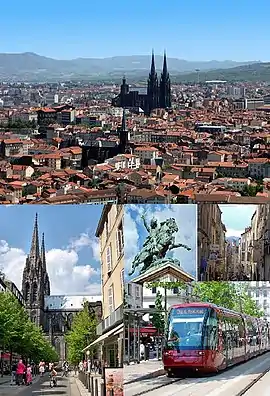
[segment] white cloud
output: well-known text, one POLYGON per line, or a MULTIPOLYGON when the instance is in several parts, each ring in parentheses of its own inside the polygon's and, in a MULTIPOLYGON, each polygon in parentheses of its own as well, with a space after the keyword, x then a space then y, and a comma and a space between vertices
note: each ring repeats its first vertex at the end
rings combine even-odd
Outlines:
POLYGON ((240 238, 242 233, 245 231, 243 230, 237 230, 228 228, 226 232, 226 237, 236 237, 240 238))
POLYGON ((91 239, 89 235, 86 233, 81 233, 79 237, 80 238, 73 238, 70 243, 69 246, 70 248, 76 250, 74 251, 78 251, 86 247, 90 247, 91 243, 91 239))
MULTIPOLYGON (((74 238, 70 244, 66 248, 49 250, 46 254, 47 268, 51 284, 51 294, 100 294, 100 283, 91 283, 91 278, 96 275, 99 275, 100 271, 95 269, 88 264, 82 265, 78 265, 79 258, 78 251, 87 246, 92 249, 93 253, 94 259, 99 260, 99 254, 97 257, 97 240, 91 240, 88 234, 83 233, 76 239, 74 238)), ((6 241, 0 241, 0 269, 5 273, 6 277, 14 282, 19 289, 21 289, 22 279, 22 274, 27 255, 23 250, 9 246, 6 241)))
POLYGON ((196 205, 127 205, 125 213, 125 222, 124 226, 125 234, 125 264, 128 271, 130 270, 132 261, 134 257, 139 250, 139 229, 142 225, 141 214, 145 213, 148 224, 153 216, 160 222, 165 220, 171 217, 175 218, 179 229, 178 233, 175 235, 176 239, 176 243, 182 243, 187 245, 191 248, 191 252, 182 248, 176 249, 172 251, 172 256, 180 261, 182 268, 187 272, 195 274, 197 265, 197 216, 196 205), (135 220, 133 220, 130 214, 130 209, 136 212, 135 220))
MULTIPOLYGON (((124 235, 125 257, 125 268, 126 272, 129 272, 131 268, 132 260, 133 262, 134 257, 139 250, 139 236, 137 227, 135 222, 132 218, 130 213, 126 209, 124 217, 124 235)), ((131 205, 135 207, 137 206, 135 205, 131 205)))
POLYGON ((12 280, 16 285, 21 290, 22 274, 26 258, 26 253, 21 249, 15 248, 11 248, 6 241, 2 240, 0 242, 0 267, 1 271, 3 271, 7 278, 12 280))

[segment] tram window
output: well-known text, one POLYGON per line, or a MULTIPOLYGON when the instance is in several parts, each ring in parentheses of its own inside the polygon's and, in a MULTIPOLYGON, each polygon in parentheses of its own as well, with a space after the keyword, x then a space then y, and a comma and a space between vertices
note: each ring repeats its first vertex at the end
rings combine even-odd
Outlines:
POLYGON ((218 322, 216 313, 212 308, 211 310, 207 320, 205 330, 205 346, 208 348, 213 350, 217 348, 218 334, 218 322))

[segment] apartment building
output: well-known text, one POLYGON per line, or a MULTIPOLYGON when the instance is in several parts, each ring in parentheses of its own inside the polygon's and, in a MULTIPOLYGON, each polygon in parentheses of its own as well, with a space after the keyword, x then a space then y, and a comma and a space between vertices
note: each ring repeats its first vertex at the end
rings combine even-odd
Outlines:
POLYGON ((248 293, 256 302, 259 308, 263 310, 268 321, 270 321, 270 282, 268 281, 253 281, 248 283, 248 293))
POLYGON ((107 363, 108 367, 122 367, 123 363, 123 308, 124 286, 124 241, 123 234, 124 212, 124 207, 120 205, 106 204, 103 209, 96 232, 96 235, 99 239, 101 263, 102 291, 102 321, 97 327, 97 331, 98 339, 86 348, 86 350, 95 345, 99 345, 102 361, 107 363))
POLYGON ((226 229, 221 220, 221 216, 222 212, 218 204, 199 203, 198 208, 198 280, 222 280, 226 279, 225 252, 225 248, 226 242, 225 237, 226 229))

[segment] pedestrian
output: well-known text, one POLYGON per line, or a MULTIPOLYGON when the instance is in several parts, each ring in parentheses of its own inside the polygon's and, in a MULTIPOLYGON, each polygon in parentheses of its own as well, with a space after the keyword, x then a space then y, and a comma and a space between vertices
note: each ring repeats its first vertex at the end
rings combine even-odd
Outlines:
POLYGON ((84 367, 83 361, 81 360, 79 364, 79 371, 82 372, 84 367))
POLYGON ((40 361, 39 366, 39 372, 41 376, 42 377, 43 377, 45 370, 45 363, 44 361, 40 361))
POLYGON ((17 380, 16 380, 17 364, 18 363, 14 362, 12 363, 11 372, 11 385, 12 385, 16 384, 17 380))
POLYGON ((32 369, 30 364, 27 365, 26 374, 26 385, 28 385, 32 384, 33 379, 32 378, 32 369))
POLYGON ((26 366, 24 364, 22 359, 20 359, 17 366, 16 374, 17 380, 17 384, 19 385, 23 384, 23 376, 26 370, 26 366))

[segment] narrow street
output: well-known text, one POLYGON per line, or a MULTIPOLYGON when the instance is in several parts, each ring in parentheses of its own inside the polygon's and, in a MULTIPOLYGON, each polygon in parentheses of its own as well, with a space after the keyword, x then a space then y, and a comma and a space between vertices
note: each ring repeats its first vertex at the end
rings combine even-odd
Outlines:
POLYGON ((1 385, 0 386, 0 395, 3 396, 44 396, 48 395, 49 396, 79 396, 81 395, 75 382, 75 378, 71 376, 67 378, 62 378, 58 377, 57 387, 51 389, 50 385, 49 376, 47 375, 43 378, 36 378, 31 386, 12 386, 7 382, 1 385))

